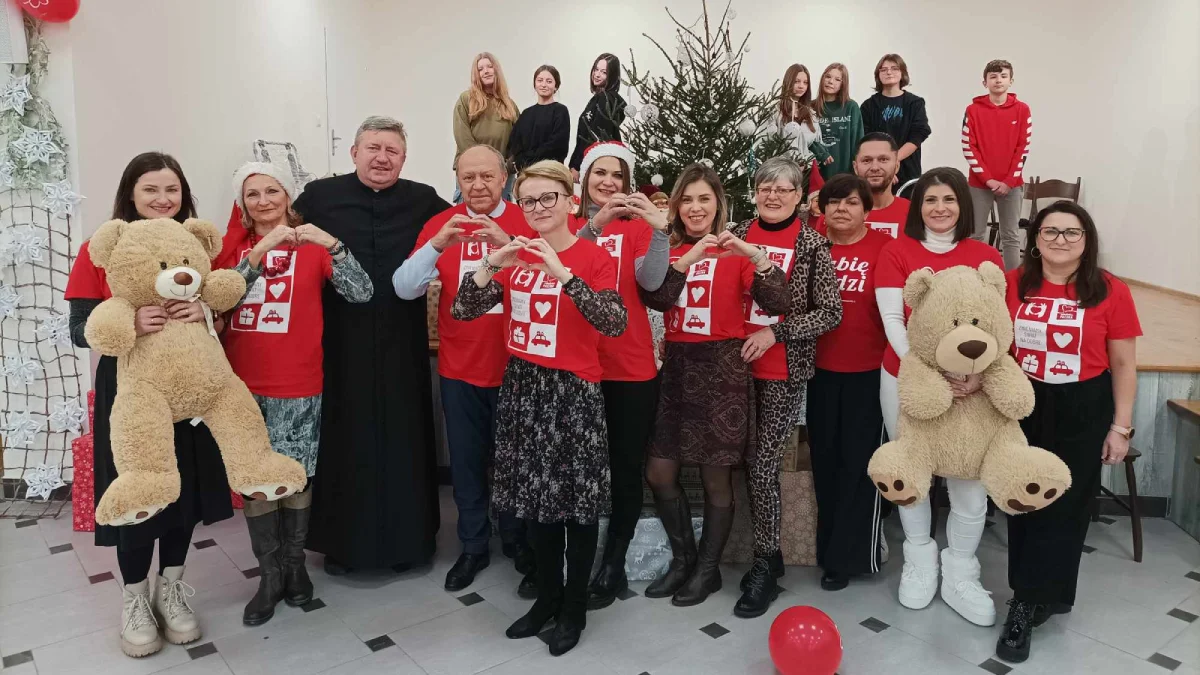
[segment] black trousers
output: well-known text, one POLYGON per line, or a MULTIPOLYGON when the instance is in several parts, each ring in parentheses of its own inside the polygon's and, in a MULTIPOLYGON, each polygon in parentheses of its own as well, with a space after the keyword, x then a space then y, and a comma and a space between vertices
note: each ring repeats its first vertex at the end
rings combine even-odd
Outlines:
POLYGON ((1041 510, 1008 518, 1009 583, 1016 599, 1039 604, 1074 605, 1081 555, 1090 519, 1090 505, 1099 489, 1103 444, 1113 418, 1114 407, 1111 373, 1106 373, 1083 382, 1051 385, 1034 380, 1035 406, 1033 413, 1020 423, 1030 445, 1051 451, 1066 463, 1072 475, 1072 486, 1056 502, 1041 510))
POLYGON ((856 373, 844 373, 817 369, 807 386, 807 420, 817 506, 817 562, 827 572, 847 577, 879 571, 880 495, 866 472, 869 460, 881 442, 883 421, 879 395, 880 373, 878 369, 856 373))
MULTIPOLYGON (((168 530, 159 537, 159 574, 166 568, 184 565, 195 525, 184 525, 168 530)), ((151 567, 154 549, 154 541, 142 546, 127 548, 118 546, 117 555, 118 564, 125 585, 135 584, 147 579, 151 567)))
POLYGON ((574 620, 583 620, 586 611, 587 589, 598 541, 598 523, 583 524, 572 522, 540 523, 530 519, 527 523, 531 542, 536 558, 536 575, 539 604, 552 604, 561 601, 563 614, 574 620), (564 552, 566 561, 566 576, 564 580, 564 552))
POLYGON ((601 388, 604 395, 611 478, 611 515, 608 530, 610 536, 627 539, 632 538, 641 509, 643 497, 643 462, 653 429, 659 394, 659 377, 642 382, 602 381, 601 388))

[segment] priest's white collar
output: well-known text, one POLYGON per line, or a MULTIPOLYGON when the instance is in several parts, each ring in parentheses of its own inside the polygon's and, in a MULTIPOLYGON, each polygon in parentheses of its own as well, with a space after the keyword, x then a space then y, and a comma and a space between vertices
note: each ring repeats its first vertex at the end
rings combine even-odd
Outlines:
MULTIPOLYGON (((502 198, 496 207, 491 212, 486 215, 490 218, 495 219, 499 217, 504 213, 506 207, 506 203, 502 198)), ((478 216, 481 214, 474 212, 468 205, 467 210, 467 215, 473 218, 478 216)))

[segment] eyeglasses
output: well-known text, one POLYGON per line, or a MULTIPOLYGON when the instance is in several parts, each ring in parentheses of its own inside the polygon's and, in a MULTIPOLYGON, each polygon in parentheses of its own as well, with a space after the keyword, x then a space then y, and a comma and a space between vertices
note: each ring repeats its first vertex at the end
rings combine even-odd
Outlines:
POLYGON ((796 188, 778 188, 758 187, 755 192, 760 196, 763 197, 773 196, 772 195, 783 197, 787 196, 798 191, 796 188))
POLYGON ((560 196, 568 196, 563 193, 555 192, 547 192, 536 198, 531 197, 520 199, 516 202, 524 212, 528 213, 533 212, 539 203, 545 209, 552 209, 557 203, 560 196))
POLYGON ((879 73, 896 73, 901 72, 901 68, 894 66, 884 66, 879 69, 879 73))
POLYGON ((1062 236, 1066 243, 1074 243, 1078 242, 1083 238, 1084 230, 1079 228, 1069 228, 1065 229, 1051 228, 1040 228, 1039 235, 1042 240, 1046 242, 1053 242, 1062 236))

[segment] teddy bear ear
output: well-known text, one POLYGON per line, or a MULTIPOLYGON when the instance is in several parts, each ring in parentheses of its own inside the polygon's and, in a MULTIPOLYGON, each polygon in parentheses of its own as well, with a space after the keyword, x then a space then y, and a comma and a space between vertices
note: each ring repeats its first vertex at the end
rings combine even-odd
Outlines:
POLYGON ((978 271, 983 281, 997 290, 1002 297, 1006 295, 1006 280, 1004 271, 1000 269, 1000 267, 989 261, 985 261, 978 266, 978 271))
POLYGON ((905 284, 903 291, 903 298, 906 305, 915 310, 925 295, 932 286, 934 278, 934 273, 927 269, 921 269, 911 273, 905 284))
POLYGON ((211 222, 194 218, 189 218, 183 224, 184 228, 199 240, 210 259, 215 259, 222 250, 222 236, 218 229, 211 222))
POLYGON ((89 240, 89 255, 94 265, 99 268, 105 268, 109 259, 119 240, 123 230, 127 223, 122 220, 110 220, 99 227, 89 240))

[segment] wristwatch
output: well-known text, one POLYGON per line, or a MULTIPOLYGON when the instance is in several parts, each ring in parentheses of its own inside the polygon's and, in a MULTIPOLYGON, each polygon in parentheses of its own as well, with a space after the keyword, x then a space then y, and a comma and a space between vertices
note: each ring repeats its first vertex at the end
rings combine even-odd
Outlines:
POLYGON ((344 252, 346 248, 345 244, 340 240, 336 240, 334 244, 327 248, 327 252, 332 256, 336 257, 344 252))
POLYGON ((1134 436, 1135 428, 1131 426, 1129 427, 1122 427, 1115 424, 1110 424, 1110 430, 1117 433, 1122 436, 1127 440, 1131 440, 1134 436))

